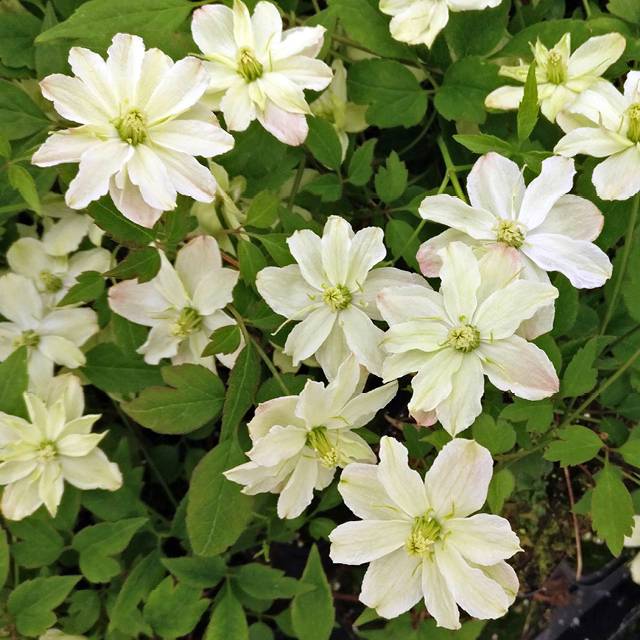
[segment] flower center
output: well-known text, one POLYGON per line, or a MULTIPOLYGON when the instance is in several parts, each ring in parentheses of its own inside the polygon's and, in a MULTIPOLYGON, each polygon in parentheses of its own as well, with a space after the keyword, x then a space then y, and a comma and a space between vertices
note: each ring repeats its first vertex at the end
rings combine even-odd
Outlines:
POLYGON ((634 103, 627 109, 627 113, 629 120, 629 126, 627 136, 634 143, 640 142, 640 103, 634 103))
POLYGON ((27 330, 22 332, 21 336, 17 338, 14 342, 14 346, 17 348, 24 346, 31 347, 37 347, 40 341, 40 337, 35 331, 31 330, 27 330))
POLYGON ((55 293, 61 290, 63 286, 63 282, 61 278, 53 274, 50 271, 44 270, 40 272, 40 278, 44 286, 46 291, 50 293, 55 293))
POLYGON ((415 518, 413 526, 410 535, 405 544, 407 552, 411 555, 423 555, 430 552, 432 546, 441 536, 441 526, 437 520, 425 514, 425 515, 415 518))
POLYGON ((135 146, 144 142, 147 136, 146 119, 145 115, 138 109, 132 109, 123 116, 117 119, 114 124, 120 136, 123 141, 135 146))
POLYGON ((263 75, 264 68, 251 49, 245 47, 240 50, 238 61, 238 73, 244 78, 246 82, 252 82, 259 78, 263 75))
POLYGON ((327 427, 319 426, 313 428, 307 435, 306 444, 316 452, 324 466, 328 468, 335 467, 339 461, 339 452, 329 441, 327 437, 327 427))
POLYGON ((47 462, 53 460, 57 455, 57 449, 54 442, 49 440, 41 442, 38 449, 38 454, 39 460, 43 462, 47 462))
POLYGON ((185 307, 180 313, 178 317, 171 327, 171 331, 172 335, 183 338, 200 329, 202 325, 202 318, 196 310, 190 307, 185 307))
POLYGON ((345 309, 352 302, 352 294, 346 286, 342 285, 337 285, 337 286, 325 288, 323 295, 323 300, 334 312, 336 311, 345 309))
POLYGON ((498 225, 497 233, 496 237, 497 241, 506 245, 517 249, 521 247, 524 242, 524 235, 522 231, 515 222, 508 220, 501 220, 498 225))
POLYGON ((453 328, 449 331, 446 342, 445 344, 459 351, 466 353, 468 353, 476 349, 480 343, 480 332, 472 325, 467 324, 453 328))
POLYGON ((551 50, 548 55, 546 69, 547 77, 550 82, 557 85, 561 84, 567 80, 567 69, 562 56, 558 51, 551 50))

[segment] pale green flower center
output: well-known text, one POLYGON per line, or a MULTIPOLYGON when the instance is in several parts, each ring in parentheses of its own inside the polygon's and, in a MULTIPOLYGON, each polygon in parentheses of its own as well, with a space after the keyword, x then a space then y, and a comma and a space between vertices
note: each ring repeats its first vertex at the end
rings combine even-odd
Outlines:
POLYGON ((138 109, 133 108, 123 116, 117 119, 114 124, 122 140, 134 146, 143 143, 147 137, 147 124, 145 115, 138 109))
POLYGON ((246 82, 253 82, 263 75, 264 68, 251 49, 245 47, 240 50, 238 60, 238 72, 243 77, 246 82))
POLYGON ((171 330, 172 335, 183 338, 200 329, 202 325, 202 318, 196 309, 189 307, 185 307, 180 313, 178 317, 172 325, 171 330))
POLYGON ((561 84, 567 80, 567 68, 562 56, 558 51, 551 50, 548 55, 546 69, 547 77, 550 82, 557 85, 561 84))
POLYGON ((629 126, 627 136, 634 143, 640 142, 640 103, 636 103, 627 108, 627 113, 629 120, 629 126))
POLYGON ((324 467, 330 468, 335 467, 339 461, 339 452, 330 442, 327 436, 327 427, 319 426, 313 428, 307 435, 306 444, 316 452, 324 467))
POLYGON ((44 270, 40 273, 40 278, 44 286, 46 291, 50 293, 55 293, 61 290, 63 286, 63 282, 61 278, 53 274, 50 271, 44 270))
POLYGON ((506 220, 501 220, 498 225, 497 235, 496 237, 497 241, 506 245, 517 249, 521 247, 524 242, 525 237, 522 231, 514 221, 506 220))
POLYGON ((452 328, 449 332, 447 337, 446 344, 456 350, 468 353, 476 349, 480 343, 480 333, 477 328, 470 324, 466 324, 461 326, 452 328))
POLYGON ((337 285, 337 286, 325 288, 323 295, 323 300, 334 312, 337 311, 342 310, 349 306, 352 300, 352 294, 346 286, 342 285, 337 285))
POLYGON ((55 459, 58 453, 56 446, 54 442, 49 440, 41 442, 38 448, 38 456, 39 460, 43 462, 47 462, 55 459))
POLYGON ((405 548, 410 555, 423 555, 429 553, 434 543, 440 539, 441 535, 441 524, 435 519, 426 514, 415 519, 410 535, 405 544, 405 548))
POLYGON ((14 341, 14 346, 17 348, 24 346, 31 347, 37 347, 40 341, 40 337, 35 331, 31 330, 27 330, 22 332, 21 336, 14 341))

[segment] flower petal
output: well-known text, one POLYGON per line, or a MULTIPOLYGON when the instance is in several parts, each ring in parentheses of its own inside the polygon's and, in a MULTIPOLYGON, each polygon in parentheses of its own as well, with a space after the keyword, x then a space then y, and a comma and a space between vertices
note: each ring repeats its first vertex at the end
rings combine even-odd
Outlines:
POLYGON ((363 365, 369 371, 375 375, 381 376, 384 355, 380 346, 384 335, 383 331, 374 325, 371 319, 362 311, 352 305, 337 314, 339 324, 343 329, 347 345, 355 355, 359 363, 363 365))
POLYGON ((275 312, 289 319, 300 319, 317 305, 321 304, 318 290, 310 286, 302 276, 300 266, 296 264, 283 267, 266 267, 257 274, 256 281, 256 286, 261 296, 275 312))
POLYGON ((303 422, 296 418, 295 413, 298 400, 298 396, 286 396, 276 398, 259 404, 255 411, 254 417, 249 422, 247 426, 253 443, 265 436, 274 425, 293 425, 304 426, 303 422))
POLYGON ((149 206, 165 211, 175 208, 177 193, 169 178, 167 170, 160 157, 146 145, 138 145, 130 159, 127 166, 129 177, 132 183, 139 187, 142 197, 149 206))
POLYGON ((368 227, 357 232, 350 243, 348 258, 348 270, 344 284, 351 290, 362 288, 366 281, 369 273, 374 266, 385 258, 386 254, 386 249, 384 245, 384 235, 382 229, 375 227, 368 227))
POLYGON ((444 323, 434 320, 423 319, 410 321, 394 325, 385 333, 381 345, 387 353, 404 353, 411 350, 417 350, 425 352, 431 352, 441 350, 446 341, 449 328, 444 323))
POLYGON ((222 5, 207 5, 196 10, 193 14, 191 29, 194 41, 202 52, 208 56, 223 57, 234 63, 238 47, 234 39, 233 26, 233 12, 229 7, 222 5))
POLYGON ((581 127, 575 128, 561 138, 554 148, 553 152, 566 157, 572 157, 579 154, 584 154, 596 157, 606 157, 623 151, 627 149, 636 149, 632 142, 611 130, 595 127, 581 127))
POLYGON ((52 133, 33 155, 31 161, 37 166, 46 167, 64 163, 80 162, 82 155, 87 151, 92 148, 102 144, 101 140, 92 133, 82 126, 77 128, 64 130, 52 133))
POLYGON ((284 519, 297 518, 311 502, 313 498, 313 492, 318 476, 318 463, 315 458, 308 457, 301 455, 287 483, 281 492, 277 504, 277 513, 279 518, 284 519))
POLYGON ((334 325, 337 315, 332 312, 327 306, 323 306, 314 310, 300 323, 294 327, 287 338, 284 350, 286 354, 291 356, 295 365, 314 354, 320 347, 328 337, 334 325))
POLYGON ((32 474, 6 486, 3 492, 0 508, 4 517, 10 520, 21 520, 35 512, 43 504, 38 490, 39 480, 39 473, 33 472, 32 474))
POLYGON ((145 48, 143 40, 139 36, 122 33, 118 33, 113 37, 112 42, 107 51, 107 57, 106 66, 111 78, 111 83, 115 90, 116 97, 119 102, 132 105, 137 104, 137 87, 141 76, 142 66, 145 54, 145 48))
POLYGON ((357 304, 372 320, 381 321, 383 318, 377 307, 377 298, 379 293, 386 288, 390 288, 397 291, 401 287, 416 285, 423 288, 430 289, 427 281, 418 274, 391 267, 381 267, 370 270, 363 283, 359 283, 362 291, 361 297, 358 298, 357 304))
POLYGON ((298 455, 305 446, 307 431, 300 427, 274 425, 267 434, 255 442, 251 450, 247 452, 247 456, 253 461, 263 466, 274 466, 287 459, 298 455))
POLYGON ((577 240, 592 242, 598 237, 604 224, 604 217, 595 204, 585 198, 568 194, 561 197, 551 209, 542 224, 536 229, 536 233, 557 234, 577 240))
POLYGON ((422 218, 445 225, 462 232, 476 239, 483 240, 494 240, 497 222, 495 214, 484 209, 471 207, 458 198, 445 194, 425 197, 419 208, 419 213, 422 218))
POLYGON ((151 228, 160 217, 162 213, 160 209, 155 209, 146 203, 143 198, 138 187, 134 185, 129 178, 125 166, 116 177, 111 179, 109 187, 109 193, 116 208, 127 218, 135 223, 147 228, 151 228), (120 183, 119 187, 116 182, 120 183))
POLYGON ((524 96, 524 87, 518 86, 504 85, 490 92, 486 97, 484 103, 485 107, 489 109, 500 110, 514 110, 518 108, 524 96))
POLYGON ((321 240, 321 258, 324 272, 333 286, 346 284, 350 266, 350 255, 351 243, 354 236, 351 225, 343 218, 336 216, 330 216, 326 222, 321 240))
POLYGON ((234 140, 232 136, 222 129, 212 115, 211 122, 196 120, 175 119, 158 125, 151 130, 150 135, 153 142, 169 149, 195 156, 211 157, 225 153, 233 148, 234 140))
POLYGON ((96 489, 102 489, 114 491, 122 487, 122 476, 117 464, 110 462, 101 449, 96 448, 84 457, 72 457, 60 456, 60 463, 65 480, 76 487, 83 490, 96 489))
POLYGON ((33 282, 22 275, 10 273, 0 277, 0 314, 18 326, 20 330, 33 329, 38 325, 43 312, 43 302, 33 282))
POLYGON ((306 140, 308 133, 308 125, 304 113, 292 113, 269 99, 266 103, 264 111, 258 111, 255 115, 264 128, 283 144, 294 146, 299 146, 306 140))
POLYGON ((234 131, 242 131, 246 130, 251 122, 256 119, 256 110, 255 105, 251 99, 246 83, 241 79, 227 90, 222 99, 220 105, 228 129, 234 131))
POLYGON ((105 125, 110 121, 110 115, 103 106, 102 101, 98 101, 87 89, 86 85, 79 79, 61 74, 52 74, 41 80, 40 85, 43 96, 54 103, 55 110, 66 119, 83 124, 90 124, 105 125))
POLYGON ((443 297, 440 293, 433 291, 424 279, 424 285, 410 285, 399 287, 384 288, 377 296, 377 305, 381 315, 388 324, 392 325, 421 318, 440 319, 444 320, 446 316, 443 297))
POLYGON ((612 155, 599 164, 593 171, 592 178, 598 197, 605 200, 626 200, 640 191, 640 149, 635 145, 623 151, 612 155))
POLYGON ((148 326, 154 326, 158 315, 169 307, 168 301, 162 296, 151 282, 139 284, 136 280, 126 280, 111 287, 108 292, 109 305, 115 313, 135 323, 148 326))
POLYGON ((455 325, 469 323, 477 307, 476 294, 481 283, 478 262, 473 253, 472 249, 460 241, 450 244, 441 251, 442 267, 440 273, 441 283, 440 292, 443 297, 444 305, 451 322, 455 325))
POLYGON ((323 285, 327 284, 327 278, 324 272, 322 261, 322 247, 321 238, 313 232, 307 229, 303 229, 294 232, 287 240, 288 247, 292 255, 300 267, 300 271, 304 279, 313 287, 318 291, 322 291, 323 285))
POLYGON ((331 541, 330 556, 334 563, 353 565, 359 565, 379 559, 403 547, 410 534, 412 525, 408 520, 367 520, 347 522, 340 525, 331 532, 329 539, 331 541))
POLYGON ((431 614, 436 621, 437 625, 445 628, 455 630, 461 627, 459 619, 459 611, 455 599, 437 565, 432 559, 425 559, 422 564, 422 590, 427 611, 431 614))
POLYGON ((427 277, 438 277, 442 266, 442 262, 439 253, 443 249, 451 242, 461 241, 471 246, 476 244, 475 240, 463 232, 453 229, 447 229, 447 230, 431 238, 420 245, 416 257, 422 274, 427 277))
POLYGON ((594 76, 600 76, 614 63, 619 59, 626 47, 626 39, 618 33, 609 33, 604 35, 590 38, 574 51, 568 61, 568 74, 571 78, 585 75, 594 76))
POLYGON ((412 380, 413 394, 409 404, 409 409, 412 414, 418 411, 430 411, 434 409, 451 394, 453 376, 459 369, 465 356, 462 352, 450 348, 446 348, 430 354, 426 354, 422 366, 412 380))

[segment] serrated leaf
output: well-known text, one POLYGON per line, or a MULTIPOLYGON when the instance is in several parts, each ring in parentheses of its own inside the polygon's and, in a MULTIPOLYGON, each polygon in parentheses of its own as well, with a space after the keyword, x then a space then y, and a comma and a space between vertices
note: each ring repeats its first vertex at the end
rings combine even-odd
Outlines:
POLYGON ((249 640, 249 632, 245 614, 242 606, 232 593, 231 588, 225 588, 222 598, 218 602, 205 633, 204 640, 249 640))
POLYGON ((472 431, 474 439, 481 445, 485 447, 494 455, 506 452, 513 448, 516 442, 516 434, 512 425, 505 420, 495 421, 489 414, 481 414, 472 425, 472 431))
POLYGON ((242 333, 236 324, 232 325, 221 327, 212 333, 209 344, 206 346, 201 355, 204 357, 219 354, 229 354, 234 352, 240 345, 242 333))
POLYGON ((386 166, 379 168, 375 178, 375 188, 377 194, 383 202, 390 204, 399 198, 406 190, 408 178, 408 172, 405 163, 401 161, 397 153, 394 151, 387 157, 386 166))
POLYGON ((0 15, 0 62, 9 67, 28 67, 32 69, 35 67, 33 41, 40 31, 40 20, 26 11, 19 12, 3 11, 0 15))
POLYGON ((563 374, 561 383, 560 394, 562 398, 571 397, 576 397, 587 393, 593 389, 597 382, 597 369, 594 365, 596 359, 602 350, 610 340, 610 338, 596 337, 591 339, 580 349, 576 353, 567 366, 563 374))
POLYGON ((105 288, 105 282, 103 276, 99 273, 95 271, 86 271, 77 277, 76 282, 58 304, 61 306, 91 302, 100 296, 103 292, 105 288))
POLYGON ((512 472, 508 468, 503 468, 496 472, 493 476, 489 485, 487 500, 489 507, 494 514, 499 514, 502 510, 505 501, 512 493, 515 487, 515 479, 512 472))
POLYGON ((517 126, 518 138, 520 142, 527 140, 534 128, 537 121, 539 112, 538 95, 536 75, 536 66, 535 61, 530 64, 524 88, 524 94, 517 113, 517 126))
POLYGON ((544 455, 547 460, 559 462, 563 466, 567 466, 581 464, 594 458, 602 447, 604 442, 589 428, 578 425, 571 425, 557 432, 560 439, 550 443, 544 455))
POLYGON ((12 546, 12 553, 16 562, 21 566, 31 569, 54 564, 61 554, 64 548, 64 541, 60 534, 48 522, 32 518, 28 518, 24 520, 8 523, 9 530, 16 540, 12 546))
POLYGON ((411 267, 416 271, 420 270, 415 256, 420 245, 420 241, 418 237, 414 235, 414 230, 406 221, 395 218, 389 221, 385 228, 385 240, 394 258, 397 259, 402 258, 411 267))
POLYGON ((129 252, 125 259, 112 269, 103 275, 120 279, 137 279, 139 283, 147 282, 156 276, 160 268, 161 261, 159 253, 157 249, 153 247, 144 247, 129 252))
POLYGON ((359 186, 365 185, 370 179, 373 173, 372 165, 375 147, 377 142, 377 138, 368 140, 354 151, 349 163, 347 180, 352 184, 359 186))
POLYGON ((29 382, 27 366, 28 356, 26 347, 21 347, 16 350, 0 364, 0 411, 8 414, 25 418, 27 414, 23 398, 23 394, 27 391, 29 382))
POLYGON ((246 225, 260 228, 269 228, 278 220, 278 210, 280 203, 279 197, 272 191, 266 190, 260 192, 253 198, 247 212, 246 225))
POLYGON ((342 149, 338 138, 334 128, 329 122, 318 117, 313 117, 308 119, 309 133, 305 142, 314 157, 322 164, 331 169, 338 170, 342 163, 342 149))
POLYGON ((0 128, 8 140, 17 140, 44 130, 50 126, 50 122, 42 111, 24 91, 17 86, 0 78, 0 128))

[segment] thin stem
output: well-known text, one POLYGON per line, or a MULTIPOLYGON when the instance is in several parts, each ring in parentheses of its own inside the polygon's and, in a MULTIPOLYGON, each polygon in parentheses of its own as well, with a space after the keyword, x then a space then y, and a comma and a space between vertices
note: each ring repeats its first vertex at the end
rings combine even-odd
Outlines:
POLYGON ((467 203, 467 200, 458 179, 455 166, 451 158, 449 151, 443 138, 438 136, 437 143, 442 155, 451 182, 457 195, 463 202, 467 203))
POLYGON ((582 569, 583 565, 581 541, 581 537, 578 519, 574 511, 575 503, 574 495, 571 480, 569 469, 568 467, 563 467, 563 468, 570 505, 570 511, 573 525, 576 551, 576 581, 579 581, 582 575, 582 569))
POLYGON ((402 156, 403 155, 415 147, 424 137, 428 132, 435 119, 436 115, 435 109, 428 119, 420 133, 407 145, 402 149, 398 151, 398 155, 402 156))
POLYGON ((295 175, 294 180, 288 201, 288 208, 291 210, 294 204, 295 198, 299 189, 303 175, 305 166, 305 157, 303 157, 300 162, 297 171, 295 175))
POLYGON ((582 0, 582 2, 585 12, 587 20, 591 18, 591 9, 588 0, 582 0))
POLYGON ((634 198, 630 216, 625 236, 625 242, 619 268, 618 276, 615 281, 613 291, 606 310, 604 319, 600 328, 600 335, 604 334, 611 319, 615 311, 615 307, 621 291, 623 282, 626 272, 631 251, 633 244, 635 229, 637 222, 640 205, 640 194, 636 194, 634 198))

